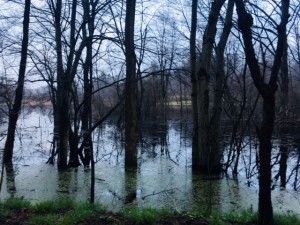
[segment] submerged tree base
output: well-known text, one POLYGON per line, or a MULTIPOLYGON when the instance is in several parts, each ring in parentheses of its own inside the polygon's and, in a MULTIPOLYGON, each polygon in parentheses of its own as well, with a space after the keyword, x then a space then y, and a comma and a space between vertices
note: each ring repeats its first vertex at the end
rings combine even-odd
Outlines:
MULTIPOLYGON (((248 224, 254 225, 258 224, 258 215, 248 210, 239 212, 227 213, 214 212, 209 216, 205 217, 203 213, 205 210, 198 209, 192 212, 172 212, 166 209, 145 208, 127 207, 119 212, 111 212, 98 205, 86 203, 81 203, 68 199, 62 199, 54 201, 46 201, 34 204, 22 199, 8 199, 0 204, 0 224, 29 224, 33 225, 38 224, 50 225, 55 224, 59 225, 70 224, 78 224, 82 225, 93 224, 152 224, 160 225, 165 224, 195 224, 202 225, 217 224, 240 225, 244 225, 248 224)), ((275 215, 275 224, 280 225, 300 225, 300 219, 293 215, 288 214, 286 215, 275 215)))
POLYGON ((194 173, 199 173, 205 175, 221 176, 223 171, 222 169, 222 165, 220 163, 219 165, 213 166, 201 165, 200 166, 198 165, 192 166, 192 169, 194 173))

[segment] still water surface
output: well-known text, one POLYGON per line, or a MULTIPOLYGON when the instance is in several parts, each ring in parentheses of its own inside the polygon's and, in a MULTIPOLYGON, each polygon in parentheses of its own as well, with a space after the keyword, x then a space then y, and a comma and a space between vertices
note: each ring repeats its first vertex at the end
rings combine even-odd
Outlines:
MULTIPOLYGON (((210 204, 223 211, 232 211, 244 209, 257 209, 257 202, 258 194, 256 177, 252 178, 250 187, 246 183, 250 180, 245 178, 242 168, 240 170, 240 176, 236 179, 225 177, 221 179, 205 177, 191 173, 191 124, 187 122, 181 123, 174 121, 170 121, 166 124, 144 124, 139 144, 139 168, 137 172, 124 172, 123 161, 123 138, 122 131, 112 122, 106 122, 94 135, 94 146, 96 153, 96 186, 95 201, 112 210, 119 210, 129 205, 133 205, 141 207, 149 207, 168 208, 176 210, 189 210, 200 205, 204 207, 210 204), (127 197, 136 192, 136 198, 126 205, 127 197)), ((81 167, 63 172, 58 172, 55 166, 45 164, 49 156, 49 150, 51 146, 53 124, 47 115, 35 112, 23 115, 19 122, 16 143, 15 162, 13 171, 5 171, 0 200, 12 197, 22 197, 34 202, 69 197, 82 201, 88 201, 90 193, 90 171, 81 167)), ((272 191, 274 209, 278 212, 292 212, 300 216, 300 193, 289 188, 282 190, 276 189, 272 191)), ((5 126, 1 126, 0 132, 5 132, 5 126)), ((4 140, 1 140, 0 146, 4 146, 4 140)))

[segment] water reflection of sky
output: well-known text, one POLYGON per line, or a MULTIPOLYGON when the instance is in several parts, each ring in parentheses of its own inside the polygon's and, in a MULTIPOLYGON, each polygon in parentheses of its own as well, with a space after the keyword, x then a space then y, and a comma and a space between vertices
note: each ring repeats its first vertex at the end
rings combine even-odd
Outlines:
MULTIPOLYGON (((124 205, 124 201, 128 195, 135 192, 137 197, 131 204, 141 207, 151 207, 170 208, 176 210, 189 210, 198 206, 206 206, 210 204, 224 211, 231 211, 250 208, 257 210, 257 185, 247 186, 247 180, 243 177, 245 173, 241 170, 239 181, 230 178, 216 179, 191 174, 191 124, 186 123, 148 124, 144 126, 139 139, 139 168, 137 172, 125 172, 123 166, 123 149, 124 137, 121 130, 112 123, 106 123, 94 135, 94 148, 97 160, 96 171, 96 201, 113 210, 121 209, 124 205)), ((36 112, 22 116, 18 124, 17 136, 15 146, 16 151, 14 155, 15 161, 14 170, 6 173, 1 194, 1 199, 24 196, 27 200, 36 201, 68 197, 84 201, 89 200, 90 172, 81 167, 58 173, 56 167, 44 164, 48 158, 51 145, 53 124, 49 120, 48 115, 42 115, 36 112)), ((276 211, 291 211, 299 214, 300 208, 300 200, 299 193, 288 189, 281 192, 277 189, 272 192, 273 196, 273 204, 276 211)), ((253 183, 257 182, 254 175, 253 183)), ((2 139, 0 145, 4 144, 2 139)))

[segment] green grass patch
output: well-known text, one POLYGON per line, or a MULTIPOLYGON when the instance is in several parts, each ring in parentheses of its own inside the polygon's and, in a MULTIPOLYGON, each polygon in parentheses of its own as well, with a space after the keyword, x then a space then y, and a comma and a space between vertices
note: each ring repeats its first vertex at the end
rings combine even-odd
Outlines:
POLYGON ((92 217, 95 213, 96 212, 92 210, 82 209, 76 209, 78 210, 73 210, 68 212, 61 218, 59 220, 56 224, 59 225, 72 225, 85 220, 88 218, 92 217))
MULTIPOLYGON (((258 221, 258 215, 257 213, 250 210, 243 210, 239 212, 231 212, 227 213, 219 214, 220 216, 219 217, 221 217, 220 220, 232 222, 243 224, 250 224, 258 221)), ((218 217, 217 215, 214 215, 214 217, 218 217)))
MULTIPOLYGON (((141 208, 131 207, 123 209, 120 213, 115 213, 107 212, 106 209, 96 204, 91 204, 87 202, 76 202, 70 199, 63 199, 52 201, 46 201, 34 204, 33 205, 28 201, 18 198, 5 200, 4 202, 0 202, 0 218, 10 217, 11 218, 17 219, 20 214, 24 213, 23 217, 20 217, 20 222, 24 222, 31 225, 73 225, 85 221, 90 218, 93 219, 103 216, 110 221, 115 221, 116 224, 120 224, 123 220, 129 221, 134 224, 150 224, 161 223, 158 221, 162 219, 164 220, 185 221, 185 219, 204 221, 211 225, 228 225, 237 224, 242 225, 257 224, 258 220, 258 213, 250 210, 246 210, 234 212, 225 213, 215 210, 208 211, 207 208, 200 208, 187 212, 174 213, 166 209, 146 208, 141 208), (25 222, 21 219, 26 218, 25 222)), ((288 214, 274 214, 274 225, 300 225, 300 218, 293 214, 286 213, 288 214)))
POLYGON ((87 202, 79 202, 75 203, 75 202, 69 199, 61 199, 63 200, 50 201, 40 202, 33 206, 36 213, 47 213, 46 215, 42 215, 34 217, 30 221, 30 225, 37 225, 42 224, 48 225, 52 224, 59 225, 72 225, 85 220, 93 216, 96 212, 100 212, 104 209, 98 205, 94 204, 90 204, 87 202))
POLYGON ((31 203, 29 201, 19 198, 10 198, 4 201, 5 202, 0 203, 0 208, 2 208, 12 210, 20 209, 25 208, 29 208, 31 207, 31 203))
POLYGON ((19 210, 23 208, 30 208, 31 206, 30 202, 22 199, 20 198, 11 198, 4 201, 5 202, 0 202, 0 218, 2 218, 10 216, 13 213, 10 211, 15 210, 19 210))
POLYGON ((58 199, 60 200, 50 201, 52 200, 36 203, 33 207, 33 209, 38 213, 58 213, 62 211, 63 210, 70 210, 74 208, 77 203, 70 199, 58 199))
POLYGON ((106 210, 106 208, 98 204, 91 204, 88 202, 80 202, 76 204, 74 208, 76 210, 84 210, 88 211, 101 212, 105 212, 106 210))
POLYGON ((123 210, 122 213, 125 217, 134 222, 137 224, 140 224, 153 223, 157 221, 164 216, 168 216, 172 214, 167 210, 165 209, 145 208, 135 208, 131 207, 123 210))
POLYGON ((10 211, 5 208, 4 208, 0 206, 0 218, 6 217, 10 215, 11 215, 10 211))
POLYGON ((57 222, 59 218, 59 216, 57 215, 50 214, 46 215, 42 215, 36 216, 30 219, 29 224, 30 225, 52 225, 57 224, 57 222))
POLYGON ((296 215, 292 214, 275 214, 274 217, 274 221, 275 225, 300 225, 300 220, 296 215))
MULTIPOLYGON (((246 224, 244 225, 253 224, 258 224, 259 217, 257 212, 254 212, 250 210, 245 210, 234 212, 223 213, 213 209, 209 216, 207 213, 207 210, 199 208, 195 210, 192 211, 187 214, 196 217, 202 217, 206 218, 210 225, 226 225, 239 224, 241 225, 246 224)), ((274 225, 300 225, 300 218, 293 214, 274 214, 274 225)))

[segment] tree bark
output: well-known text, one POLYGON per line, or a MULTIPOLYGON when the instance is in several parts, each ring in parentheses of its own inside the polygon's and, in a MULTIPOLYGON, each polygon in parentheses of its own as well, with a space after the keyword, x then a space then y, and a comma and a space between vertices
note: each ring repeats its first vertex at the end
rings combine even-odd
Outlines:
POLYGON ((20 112, 22 104, 23 98, 23 94, 25 75, 26 71, 27 59, 28 46, 29 36, 30 11, 31 0, 26 0, 25 3, 23 25, 23 37, 21 51, 21 58, 19 68, 19 74, 18 78, 17 87, 15 91, 15 95, 14 102, 12 108, 9 113, 9 118, 7 136, 4 149, 3 162, 4 164, 8 163, 12 163, 13 152, 16 126, 20 112))
POLYGON ((137 128, 136 95, 136 61, 134 45, 134 33, 135 11, 136 0, 132 0, 130 1, 126 1, 126 10, 125 33, 125 47, 126 69, 125 94, 125 168, 137 168, 137 150, 136 146, 137 142, 137 128))

